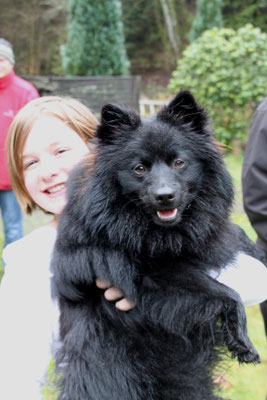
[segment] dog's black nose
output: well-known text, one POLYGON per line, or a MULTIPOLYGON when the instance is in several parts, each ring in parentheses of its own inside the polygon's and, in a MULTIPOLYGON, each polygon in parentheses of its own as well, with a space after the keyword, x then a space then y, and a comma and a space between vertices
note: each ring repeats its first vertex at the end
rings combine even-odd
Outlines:
POLYGON ((163 205, 167 205, 175 200, 175 193, 172 188, 167 187, 163 187, 163 188, 158 189, 154 196, 157 203, 163 205))

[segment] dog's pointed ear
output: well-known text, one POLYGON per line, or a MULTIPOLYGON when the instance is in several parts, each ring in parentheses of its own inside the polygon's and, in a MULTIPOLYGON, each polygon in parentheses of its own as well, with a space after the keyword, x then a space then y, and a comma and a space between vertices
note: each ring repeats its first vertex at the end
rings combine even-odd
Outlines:
POLYGON ((101 114, 101 122, 96 132, 96 136, 104 143, 111 143, 114 137, 121 135, 127 135, 139 126, 141 122, 139 115, 132 110, 125 109, 112 104, 108 104, 103 106, 101 114))
POLYGON ((169 104, 161 109, 158 114, 157 118, 164 121, 175 124, 178 123, 190 124, 194 130, 201 133, 204 129, 208 120, 207 115, 203 108, 199 106, 190 91, 184 90, 179 92, 169 104))

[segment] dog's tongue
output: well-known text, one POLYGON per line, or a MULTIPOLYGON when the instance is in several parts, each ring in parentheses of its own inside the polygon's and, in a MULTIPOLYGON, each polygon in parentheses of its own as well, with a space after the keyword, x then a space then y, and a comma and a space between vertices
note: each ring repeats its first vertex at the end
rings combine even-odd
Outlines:
POLYGON ((168 220, 173 218, 175 217, 177 213, 177 209, 172 209, 168 210, 163 210, 157 211, 157 214, 160 219, 164 220, 168 219, 168 220))

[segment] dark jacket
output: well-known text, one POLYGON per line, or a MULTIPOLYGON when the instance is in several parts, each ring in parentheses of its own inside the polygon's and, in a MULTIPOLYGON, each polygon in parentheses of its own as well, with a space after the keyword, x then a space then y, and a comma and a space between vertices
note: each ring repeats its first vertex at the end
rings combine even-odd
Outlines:
POLYGON ((250 221, 258 236, 257 243, 267 256, 267 96, 259 105, 254 115, 246 148, 244 159, 242 175, 242 182, 244 207, 250 221))

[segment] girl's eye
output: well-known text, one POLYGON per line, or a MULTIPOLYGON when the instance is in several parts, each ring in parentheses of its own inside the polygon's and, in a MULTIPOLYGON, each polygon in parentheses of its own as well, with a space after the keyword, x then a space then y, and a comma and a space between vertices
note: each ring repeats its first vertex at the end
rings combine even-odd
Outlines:
POLYGON ((183 168, 185 164, 185 162, 179 159, 178 159, 174 161, 174 167, 177 168, 183 168))
POLYGON ((68 150, 65 148, 61 148, 57 150, 57 154, 62 154, 68 150))
POLYGON ((138 164, 134 169, 137 174, 143 174, 145 172, 145 168, 142 164, 138 164))
POLYGON ((30 161, 23 166, 24 170, 25 170, 29 168, 35 164, 36 162, 37 161, 33 160, 31 161, 30 161))

